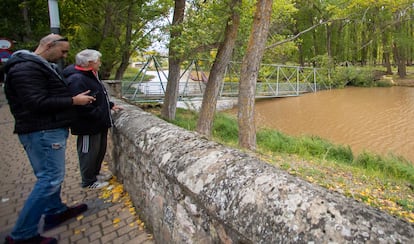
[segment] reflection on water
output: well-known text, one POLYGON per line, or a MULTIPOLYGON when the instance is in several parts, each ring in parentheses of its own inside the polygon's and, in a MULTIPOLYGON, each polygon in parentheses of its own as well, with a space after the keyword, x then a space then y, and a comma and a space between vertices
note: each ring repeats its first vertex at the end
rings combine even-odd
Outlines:
POLYGON ((336 144, 350 145, 354 153, 357 154, 364 150, 384 155, 391 153, 402 156, 414 162, 414 88, 406 87, 393 87, 389 88, 349 88, 305 94, 299 97, 281 98, 256 101, 256 117, 258 127, 263 126, 277 129, 289 135, 316 135, 329 140, 336 144))

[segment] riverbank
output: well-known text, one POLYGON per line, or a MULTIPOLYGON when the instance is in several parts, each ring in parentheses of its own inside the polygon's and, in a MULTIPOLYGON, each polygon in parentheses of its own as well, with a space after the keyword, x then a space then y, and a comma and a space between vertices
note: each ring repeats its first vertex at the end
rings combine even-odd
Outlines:
POLYGON ((414 78, 407 78, 401 79, 402 78, 394 80, 395 81, 395 85, 400 86, 414 87, 414 78))
POLYGON ((390 80, 393 85, 400 86, 414 87, 414 72, 408 72, 407 70, 407 75, 405 78, 401 78, 397 75, 387 76, 383 77, 385 78, 383 79, 390 80))

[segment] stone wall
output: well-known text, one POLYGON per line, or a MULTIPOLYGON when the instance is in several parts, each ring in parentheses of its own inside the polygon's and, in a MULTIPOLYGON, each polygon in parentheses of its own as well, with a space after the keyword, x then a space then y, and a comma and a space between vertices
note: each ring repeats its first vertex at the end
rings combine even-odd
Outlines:
POLYGON ((114 99, 115 103, 123 105, 124 110, 114 114, 115 124, 109 145, 110 158, 113 171, 129 193, 140 216, 154 233, 154 239, 158 243, 313 243, 414 243, 414 226, 410 224, 336 193, 306 182, 238 150, 232 149, 208 140, 197 134, 179 128, 133 106, 114 99))
POLYGON ((119 80, 103 80, 103 82, 110 96, 112 96, 120 98, 122 97, 122 82, 119 80))

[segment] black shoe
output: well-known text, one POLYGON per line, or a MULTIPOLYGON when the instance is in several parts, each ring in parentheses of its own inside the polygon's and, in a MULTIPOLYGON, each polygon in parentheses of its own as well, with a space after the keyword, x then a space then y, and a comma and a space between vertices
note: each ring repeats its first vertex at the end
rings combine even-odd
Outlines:
POLYGON ((60 213, 51 215, 47 215, 45 216, 44 227, 44 231, 47 231, 53 228, 54 228, 64 222, 79 215, 87 210, 88 208, 86 204, 81 204, 73 207, 69 207, 64 211, 60 213))
POLYGON ((38 235, 36 236, 28 239, 20 240, 14 240, 11 236, 7 236, 5 239, 5 244, 57 244, 57 239, 50 237, 45 237, 38 235))

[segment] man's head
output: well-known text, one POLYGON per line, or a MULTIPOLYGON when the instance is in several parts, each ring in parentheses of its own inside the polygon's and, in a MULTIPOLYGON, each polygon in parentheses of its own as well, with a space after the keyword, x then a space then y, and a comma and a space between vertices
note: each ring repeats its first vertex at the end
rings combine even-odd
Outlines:
POLYGON ((49 34, 41 39, 39 44, 36 50, 35 49, 35 53, 41 56, 45 59, 50 62, 56 62, 62 58, 66 58, 69 51, 70 46, 67 38, 65 38, 57 34, 49 34))
POLYGON ((100 59, 102 55, 99 51, 91 49, 86 49, 76 54, 76 65, 85 68, 89 68, 95 71, 98 71, 100 67, 101 63, 100 59))

